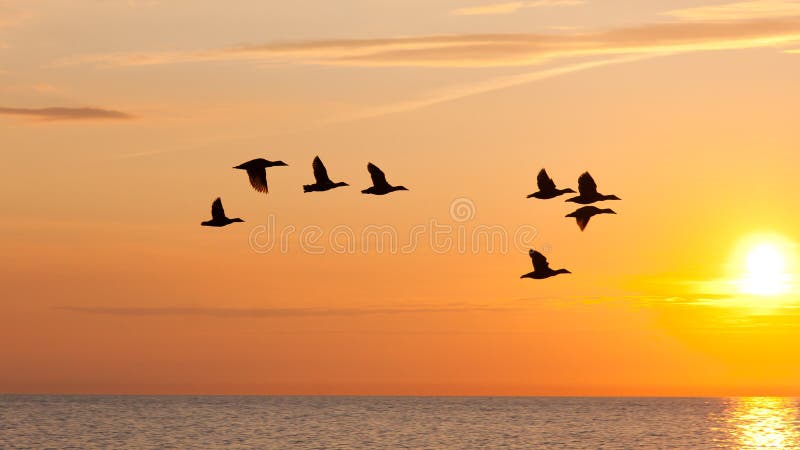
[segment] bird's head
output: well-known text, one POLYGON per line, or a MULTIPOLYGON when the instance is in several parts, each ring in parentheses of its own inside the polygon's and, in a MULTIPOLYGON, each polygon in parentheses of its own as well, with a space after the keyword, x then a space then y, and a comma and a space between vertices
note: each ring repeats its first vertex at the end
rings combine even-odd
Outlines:
POLYGON ((289 165, 282 161, 275 161, 270 163, 270 166, 287 166, 289 165))
POLYGON ((615 195, 609 195, 604 199, 609 200, 621 200, 620 198, 615 195))
POLYGON ((347 186, 351 186, 348 183, 344 182, 339 182, 335 183, 336 186, 340 186, 342 187, 347 186))
POLYGON ((410 189, 408 189, 404 186, 400 185, 402 186, 397 186, 396 185, 395 190, 403 190, 407 191, 410 189))
POLYGON ((614 210, 610 209, 606 208, 608 209, 603 209, 599 211, 602 213, 613 214, 617 214, 616 213, 614 210))
POLYGON ((563 193, 576 193, 576 191, 570 188, 567 188, 563 190, 563 193))
POLYGON ((565 274, 571 274, 572 272, 566 269, 560 269, 556 272, 560 273, 565 274))
POLYGON ((235 169, 239 169, 246 170, 245 164, 244 163, 237 166, 232 167, 235 169))
POLYGON ((244 220, 240 218, 235 218, 231 219, 231 222, 244 222, 244 220))

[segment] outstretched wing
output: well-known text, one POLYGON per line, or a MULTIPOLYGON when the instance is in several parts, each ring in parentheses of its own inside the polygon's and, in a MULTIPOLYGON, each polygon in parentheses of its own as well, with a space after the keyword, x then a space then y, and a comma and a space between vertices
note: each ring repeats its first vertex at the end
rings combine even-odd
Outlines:
POLYGON ((537 184, 540 191, 545 192, 556 190, 556 186, 552 178, 549 177, 545 169, 541 169, 537 177, 537 184))
POLYGON ((313 161, 312 165, 313 169, 314 176, 317 184, 328 184, 332 183, 328 175, 325 167, 318 155, 313 161))
POLYGON ((549 265, 545 256, 539 252, 532 249, 528 252, 532 260, 534 271, 539 271, 549 269, 549 265))
POLYGON ((266 176, 266 170, 263 168, 252 168, 247 170, 247 175, 248 173, 250 183, 255 190, 259 192, 268 193, 268 188, 266 176))
POLYGON ((367 167, 372 179, 373 185, 377 187, 378 186, 389 186, 387 181, 384 172, 372 163, 368 163, 367 167))
POLYGON ((212 219, 217 220, 226 218, 225 213, 220 197, 213 201, 212 205, 211 210, 212 219))
POLYGON ((593 178, 588 172, 584 172, 578 179, 578 188, 580 196, 590 196, 597 195, 597 186, 593 178))

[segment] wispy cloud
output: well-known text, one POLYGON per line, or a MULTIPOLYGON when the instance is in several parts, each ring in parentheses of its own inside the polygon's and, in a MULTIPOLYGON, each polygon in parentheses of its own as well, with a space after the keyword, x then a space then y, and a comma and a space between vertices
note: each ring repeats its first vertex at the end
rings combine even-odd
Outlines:
POLYGON ((64 121, 87 120, 126 120, 136 118, 132 115, 121 111, 97 108, 87 107, 76 108, 64 107, 32 108, 22 108, 0 107, 0 115, 18 116, 27 117, 44 121, 64 121))
POLYGON ((17 9, 10 6, 5 2, 0 1, 0 28, 15 26, 19 25, 31 16, 30 13, 17 9))
POLYGON ((603 31, 548 34, 474 34, 295 42, 242 46, 223 49, 187 52, 125 53, 81 56, 62 61, 57 64, 91 64, 103 66, 150 65, 212 61, 254 61, 276 63, 315 64, 365 66, 470 67, 512 66, 530 66, 561 58, 684 52, 763 47, 787 44, 800 41, 800 17, 789 19, 755 20, 735 22, 686 22, 662 23, 603 31))
POLYGON ((458 15, 495 15, 510 14, 523 9, 547 7, 566 6, 573 6, 582 5, 586 2, 582 0, 538 0, 536 1, 521 1, 498 3, 494 3, 461 8, 451 11, 451 14, 458 15))
POLYGON ((328 121, 328 123, 339 123, 378 117, 398 113, 413 111, 438 104, 521 85, 604 66, 631 62, 662 55, 634 55, 572 64, 562 66, 549 69, 508 76, 497 77, 477 82, 458 85, 424 95, 416 99, 366 109, 357 113, 341 117, 328 121))
MULTIPOLYGON (((566 65, 559 67, 509 76, 496 77, 472 83, 461 84, 422 94, 410 100, 365 108, 359 111, 337 116, 314 123, 310 123, 301 128, 271 133, 237 137, 233 139, 224 139, 219 142, 227 142, 238 139, 250 139, 270 137, 280 135, 305 132, 327 126, 381 117, 389 115, 414 111, 435 105, 525 84, 544 80, 572 73, 610 65, 626 63, 664 55, 660 54, 638 55, 605 59, 566 65)), ((168 149, 151 150, 116 156, 115 159, 122 159, 144 157, 169 153, 193 151, 200 146, 188 146, 168 149)))
POLYGON ((754 0, 688 8, 669 11, 663 14, 687 21, 730 21, 800 16, 800 1, 794 0, 754 0))
POLYGON ((349 308, 228 308, 185 306, 146 307, 101 307, 60 306, 53 309, 77 313, 120 316, 200 316, 220 318, 258 318, 281 317, 316 317, 385 315, 478 312, 491 312, 512 311, 520 308, 472 304, 447 304, 439 306, 379 307, 349 308))

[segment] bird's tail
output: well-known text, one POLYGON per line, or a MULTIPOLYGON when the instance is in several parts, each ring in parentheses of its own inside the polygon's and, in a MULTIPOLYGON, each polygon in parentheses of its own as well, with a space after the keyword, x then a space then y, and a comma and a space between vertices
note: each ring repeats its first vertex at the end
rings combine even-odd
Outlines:
POLYGON ((312 185, 303 185, 303 189, 304 193, 312 192, 311 191, 311 189, 312 185))

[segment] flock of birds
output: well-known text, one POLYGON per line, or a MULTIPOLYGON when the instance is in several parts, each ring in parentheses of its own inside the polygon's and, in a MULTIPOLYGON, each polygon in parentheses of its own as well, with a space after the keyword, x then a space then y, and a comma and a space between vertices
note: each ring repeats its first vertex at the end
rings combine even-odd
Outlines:
MULTIPOLYGON (((271 161, 261 158, 256 158, 232 168, 246 170, 251 186, 257 191, 265 194, 269 192, 266 174, 266 169, 270 167, 283 166, 289 165, 282 161, 271 161)), ((321 192, 330 190, 338 187, 349 186, 346 182, 333 182, 330 178, 324 165, 318 155, 313 161, 312 165, 315 183, 303 186, 304 192, 321 192)), ((384 172, 370 161, 367 166, 368 172, 370 173, 373 185, 361 191, 363 194, 382 195, 401 190, 409 190, 403 186, 394 186, 388 183, 384 172)), ((212 220, 201 222, 202 226, 222 227, 237 222, 245 222, 239 218, 227 218, 220 198, 216 198, 212 204, 212 220)))
MULTIPOLYGON (((578 195, 570 198, 565 201, 586 205, 565 216, 575 218, 578 226, 583 232, 592 217, 599 214, 617 214, 612 209, 596 207, 590 204, 601 201, 610 200, 621 200, 615 195, 605 195, 598 192, 596 183, 593 178, 587 171, 578 177, 578 195)), ((527 198, 552 199, 567 193, 576 193, 571 188, 558 189, 554 181, 547 173, 545 169, 541 169, 537 177, 537 185, 539 190, 527 196, 527 198)), ((543 279, 564 273, 572 273, 566 269, 551 269, 545 256, 532 248, 529 252, 534 270, 521 276, 521 278, 543 279)))
MULTIPOLYGON (((589 173, 585 172, 578 179, 578 195, 570 198, 565 201, 586 205, 565 216, 575 218, 581 232, 585 229, 592 217, 599 214, 616 214, 612 209, 602 209, 590 204, 607 200, 621 200, 616 195, 605 195, 598 192, 596 183, 589 173)), ((232 168, 246 171, 251 185, 257 191, 263 193, 269 192, 266 174, 266 168, 289 165, 282 161, 271 161, 258 157, 232 168)), ((332 182, 321 159, 317 156, 313 161, 312 166, 315 183, 302 186, 304 193, 321 192, 350 185, 344 182, 332 182)), ((394 186, 388 183, 385 173, 371 162, 366 166, 372 180, 372 186, 362 190, 362 194, 385 195, 395 191, 408 190, 405 186, 394 186)), ((558 189, 554 181, 547 173, 545 169, 541 169, 537 177, 538 191, 527 196, 527 198, 552 199, 568 193, 576 193, 570 188, 558 189)), ((564 273, 571 273, 568 269, 551 269, 546 257, 532 248, 529 252, 534 270, 521 276, 521 278, 543 279, 564 273)), ((240 218, 227 218, 221 200, 218 196, 213 202, 211 209, 211 220, 201 222, 201 226, 223 227, 235 222, 245 222, 240 218)))

